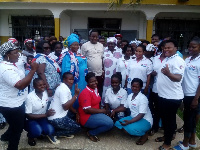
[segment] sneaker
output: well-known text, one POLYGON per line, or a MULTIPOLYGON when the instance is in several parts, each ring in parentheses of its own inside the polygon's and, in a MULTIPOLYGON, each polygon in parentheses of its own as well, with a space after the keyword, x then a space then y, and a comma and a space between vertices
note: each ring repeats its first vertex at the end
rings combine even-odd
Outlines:
POLYGON ((65 136, 57 136, 60 138, 67 138, 71 139, 74 138, 74 135, 67 135, 65 136))
POLYGON ((47 135, 48 140, 49 139, 52 144, 59 144, 60 142, 60 140, 57 140, 56 137, 57 136, 47 135))

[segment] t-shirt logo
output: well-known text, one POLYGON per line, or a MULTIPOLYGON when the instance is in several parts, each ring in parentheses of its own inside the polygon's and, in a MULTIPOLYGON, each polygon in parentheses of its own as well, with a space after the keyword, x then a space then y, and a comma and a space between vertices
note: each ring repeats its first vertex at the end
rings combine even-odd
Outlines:
POLYGON ((192 65, 189 67, 189 71, 190 70, 194 71, 196 67, 192 65))
POLYGON ((147 64, 141 64, 142 67, 147 67, 147 64))

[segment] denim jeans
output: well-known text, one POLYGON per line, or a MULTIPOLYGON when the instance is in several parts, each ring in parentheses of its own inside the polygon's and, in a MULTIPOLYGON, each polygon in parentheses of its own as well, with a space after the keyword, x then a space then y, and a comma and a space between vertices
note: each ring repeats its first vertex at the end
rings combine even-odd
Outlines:
POLYGON ((84 126, 85 128, 86 126, 88 128, 92 130, 89 130, 89 133, 92 135, 97 135, 101 133, 105 132, 109 130, 113 127, 114 123, 113 125, 113 120, 111 118, 104 114, 92 114, 89 118, 84 126))
POLYGON ((0 113, 2 113, 6 120, 9 125, 9 126, 6 132, 1 136, 1 140, 9 142, 7 150, 18 150, 18 146, 21 135, 22 132, 24 127, 25 113, 25 104, 22 104, 21 106, 13 108, 5 107, 0 107, 0 113))
POLYGON ((46 135, 52 135, 54 133, 54 129, 52 125, 48 122, 47 118, 41 118, 43 119, 31 120, 26 120, 26 122, 25 127, 27 132, 28 132, 27 136, 30 138, 36 138, 40 136, 41 134, 46 135))

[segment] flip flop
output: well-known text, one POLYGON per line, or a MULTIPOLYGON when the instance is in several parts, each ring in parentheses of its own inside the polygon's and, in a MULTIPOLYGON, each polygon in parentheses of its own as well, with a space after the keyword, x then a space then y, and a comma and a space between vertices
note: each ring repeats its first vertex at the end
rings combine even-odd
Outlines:
POLYGON ((96 136, 90 135, 89 131, 88 133, 87 131, 87 135, 91 141, 96 142, 101 140, 96 136))
POLYGON ((165 139, 164 135, 163 137, 157 137, 155 140, 155 142, 163 142, 165 139))

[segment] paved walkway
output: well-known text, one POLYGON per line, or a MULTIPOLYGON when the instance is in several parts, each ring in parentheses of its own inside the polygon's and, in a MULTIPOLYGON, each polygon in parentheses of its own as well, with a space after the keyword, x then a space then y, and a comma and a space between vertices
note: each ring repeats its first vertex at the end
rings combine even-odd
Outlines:
MULTIPOLYGON (((57 145, 54 145, 49 142, 47 138, 43 139, 37 140, 37 145, 33 147, 29 146, 27 142, 26 132, 24 131, 21 138, 20 142, 19 147, 20 150, 61 150, 74 149, 95 150, 155 150, 163 143, 160 143, 154 142, 154 139, 159 136, 163 136, 163 132, 162 130, 157 133, 153 136, 148 138, 150 139, 144 144, 145 145, 139 146, 134 143, 137 141, 138 137, 133 137, 122 132, 114 128, 114 129, 106 133, 99 136, 100 140, 99 142, 93 142, 88 139, 85 133, 85 131, 83 131, 77 135, 72 139, 70 139, 60 138, 61 143, 57 145)), ((183 134, 177 133, 176 135, 176 139, 172 141, 172 146, 176 145, 178 141, 182 140, 183 136, 183 134)), ((6 150, 7 144, 4 142, 0 142, 0 150, 6 150)), ((177 118, 177 122, 178 128, 182 126, 183 122, 178 116, 177 118)), ((6 130, 4 129, 5 130, 0 130, 0 134, 1 134, 6 130)), ((197 144, 200 145, 200 142, 197 138, 197 144)), ((200 150, 200 147, 196 149, 200 150)))

